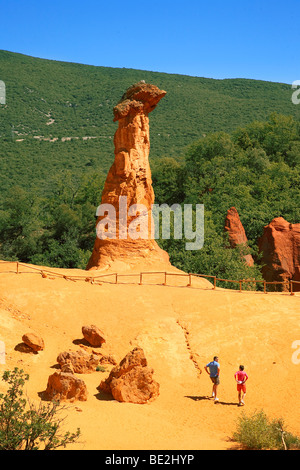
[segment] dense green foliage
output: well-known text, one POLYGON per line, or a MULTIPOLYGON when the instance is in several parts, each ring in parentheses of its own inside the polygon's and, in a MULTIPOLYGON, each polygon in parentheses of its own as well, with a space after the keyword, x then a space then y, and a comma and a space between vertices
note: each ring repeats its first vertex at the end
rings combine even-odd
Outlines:
POLYGON ((101 191, 104 181, 104 176, 99 172, 90 171, 81 177, 73 175, 69 170, 59 172, 53 180, 49 181, 52 187, 51 196, 45 197, 39 196, 18 186, 12 187, 7 193, 3 208, 0 212, 0 238, 1 242, 0 255, 1 259, 14 260, 49 266, 79 268, 85 268, 93 247, 95 235, 94 227, 95 223, 96 202, 101 200, 101 191))
POLYGON ((6 83, 7 103, 0 106, 1 185, 0 190, 0 259, 13 260, 58 267, 84 268, 92 251, 95 235, 95 211, 101 199, 101 192, 107 171, 113 160, 113 136, 116 129, 112 109, 128 86, 142 78, 166 90, 167 94, 150 117, 151 163, 156 203, 205 204, 205 243, 201 250, 185 251, 185 240, 158 240, 159 244, 168 251, 173 264, 186 271, 213 275, 228 279, 261 279, 257 249, 257 241, 265 225, 275 217, 282 216, 291 223, 300 222, 300 132, 299 127, 300 107, 291 103, 291 90, 288 85, 240 79, 230 80, 218 80, 125 69, 116 69, 50 61, 0 51, 0 79, 6 83), (257 262, 254 268, 247 267, 238 249, 228 249, 228 241, 224 233, 224 223, 227 211, 232 205, 237 208, 249 241, 249 249, 257 262), (63 137, 73 137, 65 141, 63 137))
POLYGON ((52 192, 48 180, 60 170, 67 168, 75 174, 81 174, 91 169, 101 169, 106 173, 114 158, 113 137, 118 124, 113 122, 113 108, 118 102, 126 89, 134 83, 143 79, 167 91, 166 95, 150 117, 151 146, 150 159, 166 157, 179 158, 192 143, 207 134, 219 131, 231 132, 239 126, 244 126, 255 120, 263 121, 274 111, 300 119, 300 106, 295 106, 291 100, 291 85, 244 79, 219 80, 138 70, 101 67, 39 59, 0 50, 0 79, 6 84, 6 105, 0 105, 0 171, 1 177, 0 196, 15 184, 33 191, 52 192), (41 139, 58 139, 53 142, 41 139), (95 137, 84 141, 85 137, 95 137), (69 137, 73 140, 61 140, 69 137))
POLYGON ((245 266, 237 249, 233 250, 225 249, 228 245, 224 231, 224 224, 227 211, 232 205, 237 209, 246 232, 252 254, 258 265, 257 241, 262 234, 263 228, 275 217, 282 216, 292 224, 300 221, 300 125, 293 118, 273 113, 266 122, 256 121, 243 128, 238 128, 231 134, 220 132, 210 134, 195 143, 189 148, 185 157, 180 163, 172 159, 162 160, 154 166, 153 177, 157 203, 163 203, 166 199, 169 204, 179 201, 183 203, 204 204, 205 210, 205 242, 202 251, 184 252, 183 242, 176 240, 164 241, 162 244, 169 253, 172 261, 176 266, 188 271, 214 275, 227 279, 237 279, 250 278, 261 279, 257 267, 249 268, 245 266))
POLYGON ((233 435, 233 440, 242 444, 244 448, 251 450, 291 450, 300 449, 300 439, 296 436, 286 430, 282 419, 272 419, 271 421, 263 411, 259 411, 250 416, 243 415, 239 417, 238 421, 237 428, 233 435))
POLYGON ((67 432, 62 433, 61 429, 64 418, 59 417, 59 412, 63 409, 59 404, 54 402, 36 405, 24 397, 24 386, 29 377, 23 370, 16 368, 12 371, 4 371, 2 378, 9 386, 6 394, 0 394, 0 450, 26 450, 53 450, 67 445, 76 441, 80 435, 79 429, 74 433, 67 432))

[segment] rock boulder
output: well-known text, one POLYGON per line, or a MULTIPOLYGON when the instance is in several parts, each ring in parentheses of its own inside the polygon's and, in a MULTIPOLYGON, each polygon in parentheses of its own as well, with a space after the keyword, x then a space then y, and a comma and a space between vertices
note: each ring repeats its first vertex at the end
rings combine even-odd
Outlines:
POLYGON ((99 358, 97 355, 91 354, 83 350, 77 351, 65 351, 59 354, 57 358, 57 361, 61 368, 66 364, 70 363, 75 373, 83 374, 88 373, 94 372, 99 363, 99 358))
POLYGON ((66 400, 75 401, 77 400, 82 401, 86 401, 88 394, 86 385, 84 381, 76 377, 71 371, 66 372, 58 371, 53 374, 49 376, 46 390, 45 394, 49 400, 62 401, 68 401, 66 400))
POLYGON ((34 351, 36 352, 40 351, 44 349, 44 341, 42 337, 36 333, 30 332, 31 333, 27 333, 22 336, 22 341, 34 351))
POLYGON ((85 339, 91 346, 98 347, 102 345, 102 344, 106 342, 104 335, 104 333, 95 325, 86 325, 82 327, 82 333, 85 339))
MULTIPOLYGON (((295 224, 291 224, 282 217, 278 217, 273 219, 270 223, 264 227, 263 234, 259 241, 259 250, 262 255, 262 273, 265 280, 270 282, 277 281, 281 282, 291 280, 300 281, 300 223, 295 224)), ((300 291, 300 284, 293 284, 293 291, 300 291)), ((288 290, 288 284, 281 290, 288 290)))
POLYGON ((127 354, 118 366, 114 367, 111 371, 109 377, 99 385, 98 389, 107 393, 111 393, 115 400, 122 402, 127 402, 139 404, 144 404, 155 399, 159 394, 159 385, 153 378, 153 369, 149 368, 143 351, 141 348, 137 347, 127 354))

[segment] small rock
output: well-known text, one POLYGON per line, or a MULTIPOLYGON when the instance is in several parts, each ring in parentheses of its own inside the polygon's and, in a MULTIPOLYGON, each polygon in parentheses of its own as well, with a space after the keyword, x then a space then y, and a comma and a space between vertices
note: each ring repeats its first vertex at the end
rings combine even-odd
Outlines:
POLYGON ((90 373, 96 370, 99 363, 99 357, 93 354, 89 354, 83 350, 77 351, 65 351, 59 354, 57 358, 57 361, 61 367, 68 367, 72 366, 74 372, 82 374, 86 373, 90 373))
POLYGON ((102 344, 106 342, 104 335, 104 334, 97 326, 93 325, 87 325, 82 327, 82 333, 87 342, 92 346, 97 347, 101 346, 102 344))
POLYGON ((27 333, 22 336, 22 341, 34 351, 36 352, 44 349, 44 341, 41 337, 41 336, 36 333, 35 333, 29 332, 31 333, 27 333))
POLYGON ((139 404, 143 404, 153 400, 159 395, 159 385, 153 378, 153 369, 149 368, 143 351, 141 348, 137 347, 125 356, 118 366, 114 367, 111 371, 109 376, 106 380, 101 382, 98 389, 107 393, 111 393, 115 400, 122 402, 127 402, 139 404))

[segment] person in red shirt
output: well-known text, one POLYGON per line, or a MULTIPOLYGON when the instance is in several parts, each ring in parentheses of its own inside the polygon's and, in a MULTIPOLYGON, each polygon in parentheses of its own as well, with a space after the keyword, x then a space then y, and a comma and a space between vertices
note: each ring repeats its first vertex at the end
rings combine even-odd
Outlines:
POLYGON ((235 374, 234 376, 237 383, 238 398, 239 402, 239 406, 243 406, 245 404, 244 401, 246 393, 246 381, 248 380, 248 376, 246 372, 244 370, 244 366, 240 365, 238 370, 235 374))

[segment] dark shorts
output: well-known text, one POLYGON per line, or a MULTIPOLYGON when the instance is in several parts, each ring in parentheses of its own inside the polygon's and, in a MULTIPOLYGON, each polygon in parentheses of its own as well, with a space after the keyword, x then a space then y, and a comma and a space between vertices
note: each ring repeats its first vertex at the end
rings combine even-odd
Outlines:
POLYGON ((220 383, 220 381, 219 376, 215 376, 217 377, 210 377, 211 381, 216 385, 219 385, 220 383))

